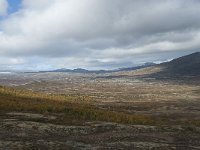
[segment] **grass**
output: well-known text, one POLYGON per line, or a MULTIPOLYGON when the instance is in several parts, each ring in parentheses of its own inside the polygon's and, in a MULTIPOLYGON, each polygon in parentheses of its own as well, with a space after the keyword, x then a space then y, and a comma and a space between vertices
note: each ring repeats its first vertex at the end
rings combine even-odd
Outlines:
POLYGON ((70 96, 56 95, 52 95, 41 93, 36 93, 24 90, 20 90, 12 88, 4 87, 0 87, 0 110, 8 112, 12 111, 23 112, 42 113, 40 114, 49 113, 64 114, 64 117, 79 120, 102 121, 106 121, 119 123, 132 124, 155 124, 153 123, 158 122, 160 121, 154 121, 156 120, 151 117, 142 115, 134 115, 111 111, 107 110, 103 110, 95 107, 95 106, 89 104, 89 101, 92 99, 88 96, 70 96))
MULTIPOLYGON (((46 114, 53 114, 58 116, 57 123, 72 123, 72 121, 103 121, 120 123, 127 124, 158 125, 176 125, 174 124, 191 125, 200 126, 200 120, 191 118, 184 120, 173 115, 167 116, 158 116, 138 114, 129 114, 122 112, 118 112, 107 109, 101 109, 96 107, 90 102, 93 101, 91 97, 87 96, 53 95, 43 93, 33 92, 25 90, 21 90, 13 88, 5 87, 0 86, 0 112, 13 112, 11 111, 20 112, 24 112, 46 114)), ((144 106, 144 104, 140 107, 144 106)))

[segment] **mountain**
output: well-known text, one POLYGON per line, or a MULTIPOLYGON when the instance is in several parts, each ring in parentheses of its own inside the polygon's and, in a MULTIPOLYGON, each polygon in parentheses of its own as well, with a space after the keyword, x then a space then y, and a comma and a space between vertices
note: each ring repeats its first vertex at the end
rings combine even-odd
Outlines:
POLYGON ((181 81, 187 82, 192 81, 200 83, 200 52, 196 52, 185 56, 174 59, 172 61, 163 63, 142 69, 141 69, 136 72, 138 77, 150 78, 159 79, 164 80, 162 79, 181 81))
POLYGON ((75 69, 71 70, 73 69, 69 69, 61 68, 63 69, 59 69, 51 71, 49 72, 67 72, 80 73, 88 73, 89 71, 85 69, 79 68, 75 69))
POLYGON ((191 75, 195 76, 196 75, 200 75, 200 52, 195 52, 197 53, 193 53, 189 55, 188 55, 172 60, 172 61, 160 64, 160 66, 164 67, 165 69, 164 71, 167 73, 171 74, 182 75, 191 75))
POLYGON ((114 70, 89 70, 80 68, 74 69, 69 69, 63 68, 55 70, 47 71, 39 71, 42 72, 57 72, 76 73, 85 73, 83 74, 92 73, 98 74, 111 73, 117 73, 121 74, 120 72, 124 72, 123 74, 129 74, 130 71, 134 71, 135 72, 130 73, 136 75, 140 76, 158 78, 175 78, 173 79, 181 78, 185 78, 187 75, 190 79, 191 76, 200 78, 200 52, 195 52, 195 53, 174 59, 173 60, 169 62, 165 62, 160 64, 150 63, 146 63, 140 66, 123 68, 119 68, 114 70), (134 70, 138 70, 137 71, 136 73, 134 70))
POLYGON ((80 68, 74 69, 67 69, 63 68, 55 70, 49 71, 40 71, 43 72, 61 72, 76 73, 97 73, 95 74, 108 73, 116 72, 127 71, 131 71, 144 68, 149 67, 155 65, 154 63, 146 63, 140 66, 133 67, 121 68, 113 70, 88 70, 80 68))

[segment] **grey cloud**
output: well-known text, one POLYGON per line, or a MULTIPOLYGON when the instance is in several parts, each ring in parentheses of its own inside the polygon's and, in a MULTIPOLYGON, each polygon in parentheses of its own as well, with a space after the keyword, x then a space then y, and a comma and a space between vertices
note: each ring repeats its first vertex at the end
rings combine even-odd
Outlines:
MULTIPOLYGON (((23 59, 31 57, 39 57, 52 60, 52 66, 56 59, 65 59, 65 63, 57 61, 57 66, 68 65, 67 67, 75 66, 73 61, 77 61, 75 65, 81 65, 87 67, 106 67, 123 66, 127 64, 134 64, 134 60, 138 63, 144 61, 152 61, 164 53, 182 54, 186 52, 192 52, 200 49, 200 2, 197 0, 153 0, 149 1, 143 0, 58 0, 43 0, 45 1, 36 0, 32 1, 22 0, 22 8, 15 13, 10 15, 5 19, 0 21, 0 52, 1 56, 23 59), (150 59, 149 53, 155 58, 150 59), (144 60, 140 57, 143 56, 144 60)), ((173 55, 168 55, 165 59, 173 55)))

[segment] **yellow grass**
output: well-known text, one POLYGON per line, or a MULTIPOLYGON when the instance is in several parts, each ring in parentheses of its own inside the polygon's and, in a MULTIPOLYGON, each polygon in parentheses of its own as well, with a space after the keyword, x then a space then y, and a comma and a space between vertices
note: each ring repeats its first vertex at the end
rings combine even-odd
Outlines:
POLYGON ((65 114, 66 117, 69 116, 73 117, 73 119, 91 120, 104 121, 133 124, 150 124, 154 123, 154 120, 150 117, 145 116, 141 115, 132 115, 123 113, 115 112, 107 110, 103 110, 89 104, 88 102, 91 98, 87 96, 68 96, 56 95, 52 95, 41 93, 36 93, 24 90, 19 90, 11 88, 5 87, 0 87, 0 110, 3 111, 12 111, 44 113, 60 113, 65 114))

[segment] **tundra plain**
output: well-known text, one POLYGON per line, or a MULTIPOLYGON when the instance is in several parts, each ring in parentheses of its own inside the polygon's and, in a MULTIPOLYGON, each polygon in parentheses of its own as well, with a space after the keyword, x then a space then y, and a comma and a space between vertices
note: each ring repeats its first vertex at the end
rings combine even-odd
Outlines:
POLYGON ((160 70, 152 67, 136 71, 101 74, 60 73, 22 73, 0 74, 0 80, 1 88, 7 90, 6 94, 1 91, 0 147, 2 149, 93 149, 163 149, 200 149, 200 87, 199 80, 193 81, 178 79, 158 78, 146 76, 149 72, 160 70), (6 102, 13 103, 13 107, 8 107, 5 103, 7 95, 10 99, 6 102), (53 102, 47 98, 51 97, 56 100, 64 99, 60 104, 55 104, 61 102, 53 102), (12 101, 13 94, 20 99, 17 103, 12 101), (26 95, 32 93, 33 97, 31 99, 26 95), (67 110, 69 104, 72 111, 67 110), (61 109, 64 105, 67 108, 61 109), (41 100, 45 99, 45 103, 41 100), (30 108, 25 108, 30 105, 30 108), (80 110, 77 113, 76 109, 80 110), (48 107, 44 106, 48 104, 48 107))

